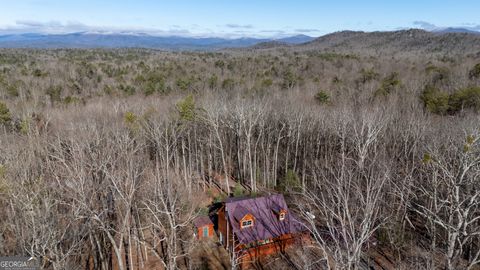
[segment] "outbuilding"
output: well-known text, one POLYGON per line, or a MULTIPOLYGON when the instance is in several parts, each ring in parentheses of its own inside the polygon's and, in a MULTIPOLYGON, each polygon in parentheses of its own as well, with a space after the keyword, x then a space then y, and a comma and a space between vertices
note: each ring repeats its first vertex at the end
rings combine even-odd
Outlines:
POLYGON ((193 223, 195 227, 196 234, 196 238, 199 240, 205 238, 209 238, 213 237, 214 231, 214 225, 208 216, 199 216, 193 220, 193 223))

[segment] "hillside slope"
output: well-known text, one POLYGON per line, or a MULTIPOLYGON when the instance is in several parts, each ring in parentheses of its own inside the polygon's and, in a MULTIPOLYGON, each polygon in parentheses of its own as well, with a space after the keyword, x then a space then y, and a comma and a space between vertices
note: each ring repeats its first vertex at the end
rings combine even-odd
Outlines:
POLYGON ((415 29, 405 30, 389 32, 363 32, 345 31, 329 34, 318 38, 310 42, 296 46, 299 49, 304 49, 346 51, 358 51, 383 54, 388 53, 400 53, 404 52, 427 53, 469 54, 475 54, 480 53, 480 35, 465 33, 436 33, 415 29))

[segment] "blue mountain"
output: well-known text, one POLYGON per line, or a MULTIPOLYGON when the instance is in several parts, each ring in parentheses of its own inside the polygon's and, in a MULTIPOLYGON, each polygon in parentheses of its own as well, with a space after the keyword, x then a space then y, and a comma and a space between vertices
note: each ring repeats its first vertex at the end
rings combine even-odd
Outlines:
POLYGON ((144 48, 174 50, 212 50, 226 48, 236 48, 249 47, 261 43, 272 41, 277 41, 290 44, 301 44, 313 40, 313 37, 302 35, 293 36, 279 39, 243 38, 238 38, 232 39, 213 37, 193 37, 171 36, 154 36, 142 33, 134 34, 103 34, 83 32, 78 33, 60 34, 39 34, 33 33, 0 35, 0 47, 7 48, 131 48, 135 47, 144 48))

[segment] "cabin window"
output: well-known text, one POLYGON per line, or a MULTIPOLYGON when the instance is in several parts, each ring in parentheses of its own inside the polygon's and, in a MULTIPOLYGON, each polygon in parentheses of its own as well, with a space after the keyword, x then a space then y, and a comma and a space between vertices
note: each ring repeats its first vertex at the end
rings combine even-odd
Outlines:
POLYGON ((221 231, 219 234, 219 240, 222 245, 223 243, 223 235, 221 231))
POLYGON ((285 213, 283 212, 282 211, 279 215, 279 220, 281 221, 285 219, 285 213))
POLYGON ((253 221, 251 220, 245 220, 243 221, 242 222, 241 227, 244 228, 253 226, 253 221))
POLYGON ((203 230, 203 237, 208 237, 209 235, 209 228, 208 227, 204 227, 203 230))

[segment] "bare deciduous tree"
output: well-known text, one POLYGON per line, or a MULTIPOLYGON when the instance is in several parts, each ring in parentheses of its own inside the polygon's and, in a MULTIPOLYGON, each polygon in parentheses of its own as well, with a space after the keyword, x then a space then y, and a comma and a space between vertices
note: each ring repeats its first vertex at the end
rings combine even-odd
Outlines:
POLYGON ((464 140, 457 138, 449 138, 449 144, 446 149, 431 149, 424 157, 425 168, 424 173, 426 182, 418 187, 418 199, 412 202, 412 209, 427 220, 441 234, 445 234, 446 252, 446 265, 448 269, 466 268, 471 269, 480 263, 480 248, 478 244, 480 239, 480 144, 478 130, 476 133, 466 134, 464 140), (466 258, 467 264, 462 262, 461 257, 466 258))

